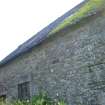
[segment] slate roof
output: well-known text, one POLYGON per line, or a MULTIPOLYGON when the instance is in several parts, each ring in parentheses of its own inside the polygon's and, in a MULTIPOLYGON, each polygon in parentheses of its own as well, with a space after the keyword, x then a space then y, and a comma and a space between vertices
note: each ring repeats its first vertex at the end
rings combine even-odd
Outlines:
POLYGON ((32 37, 21 45, 14 51, 6 57, 0 62, 0 67, 6 64, 14 59, 20 55, 25 53, 29 51, 31 49, 39 44, 43 41, 48 37, 50 32, 55 28, 63 21, 68 17, 70 16, 77 11, 80 7, 84 5, 85 1, 84 1, 78 5, 66 13, 62 16, 57 19, 46 27, 32 37))

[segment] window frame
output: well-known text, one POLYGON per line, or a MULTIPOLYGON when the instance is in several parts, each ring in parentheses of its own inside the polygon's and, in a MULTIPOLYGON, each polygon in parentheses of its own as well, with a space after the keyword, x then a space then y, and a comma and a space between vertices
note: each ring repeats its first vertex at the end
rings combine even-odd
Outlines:
POLYGON ((23 100, 30 100, 30 83, 28 82, 22 82, 24 83, 19 83, 18 86, 18 99, 23 100))
POLYGON ((4 94, 5 95, 0 95, 0 101, 2 102, 6 102, 6 95, 4 94))

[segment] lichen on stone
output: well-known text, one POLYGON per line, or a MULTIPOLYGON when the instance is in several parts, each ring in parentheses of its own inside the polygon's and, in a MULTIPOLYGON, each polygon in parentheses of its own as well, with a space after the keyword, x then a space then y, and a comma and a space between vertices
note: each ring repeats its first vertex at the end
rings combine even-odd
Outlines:
POLYGON ((104 8, 105 6, 105 0, 87 0, 87 2, 76 12, 72 15, 68 17, 62 22, 54 29, 49 33, 49 35, 53 34, 61 30, 66 27, 76 23, 82 19, 96 13, 98 11, 104 8))

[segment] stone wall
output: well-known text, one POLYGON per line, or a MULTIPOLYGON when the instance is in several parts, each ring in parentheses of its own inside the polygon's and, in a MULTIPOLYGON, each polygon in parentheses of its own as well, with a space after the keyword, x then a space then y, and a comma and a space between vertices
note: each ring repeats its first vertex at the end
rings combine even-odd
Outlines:
POLYGON ((16 99, 18 94, 17 90, 17 84, 28 81, 30 81, 30 88, 31 96, 32 96, 36 94, 41 90, 47 91, 51 97, 56 98, 61 98, 65 99, 68 103, 70 105, 105 105, 105 51, 105 15, 102 13, 100 13, 85 19, 73 26, 67 28, 61 32, 57 33, 49 38, 41 44, 31 50, 23 55, 19 56, 18 58, 7 64, 1 68, 0 69, 0 82, 5 83, 6 89, 7 98, 10 99, 16 99))

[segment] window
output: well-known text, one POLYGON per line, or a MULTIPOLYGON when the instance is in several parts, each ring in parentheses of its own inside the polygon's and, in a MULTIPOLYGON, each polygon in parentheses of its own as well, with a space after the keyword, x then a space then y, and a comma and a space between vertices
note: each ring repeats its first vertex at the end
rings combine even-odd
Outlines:
POLYGON ((29 100, 30 98, 30 93, 29 82, 23 82, 25 83, 18 84, 18 98, 21 100, 29 100))
POLYGON ((2 95, 1 97, 0 95, 0 100, 1 102, 5 102, 6 100, 6 95, 2 95))

